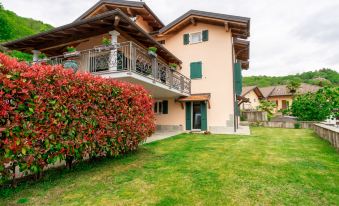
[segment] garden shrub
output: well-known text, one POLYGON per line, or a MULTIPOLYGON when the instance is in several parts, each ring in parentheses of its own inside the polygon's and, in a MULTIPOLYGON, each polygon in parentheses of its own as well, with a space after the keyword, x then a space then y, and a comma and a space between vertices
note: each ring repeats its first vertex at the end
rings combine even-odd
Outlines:
POLYGON ((294 128, 296 129, 300 129, 301 128, 301 124, 298 122, 294 124, 294 128))
POLYGON ((45 166, 65 159, 70 166, 72 162, 90 158, 106 156, 117 156, 137 149, 139 144, 155 131, 154 114, 152 108, 152 99, 146 90, 140 86, 94 76, 84 73, 75 73, 71 70, 66 70, 60 66, 38 65, 29 66, 25 63, 17 61, 0 53, 0 176, 0 182, 9 177, 10 171, 4 167, 9 163, 14 166, 18 165, 21 171, 41 172, 45 166))

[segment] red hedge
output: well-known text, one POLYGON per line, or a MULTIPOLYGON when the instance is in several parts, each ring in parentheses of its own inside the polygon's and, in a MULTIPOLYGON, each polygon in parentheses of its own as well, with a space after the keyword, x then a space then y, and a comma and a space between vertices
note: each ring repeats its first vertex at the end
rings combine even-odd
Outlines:
POLYGON ((154 116, 152 108, 152 99, 143 87, 131 84, 93 76, 89 74, 81 73, 74 74, 72 70, 67 70, 59 66, 37 65, 30 66, 25 63, 21 63, 0 53, 0 169, 2 180, 5 176, 5 163, 16 163, 22 171, 27 169, 35 173, 40 171, 47 165, 60 160, 81 160, 85 157, 114 156, 138 149, 138 145, 148 137, 154 130, 154 116))

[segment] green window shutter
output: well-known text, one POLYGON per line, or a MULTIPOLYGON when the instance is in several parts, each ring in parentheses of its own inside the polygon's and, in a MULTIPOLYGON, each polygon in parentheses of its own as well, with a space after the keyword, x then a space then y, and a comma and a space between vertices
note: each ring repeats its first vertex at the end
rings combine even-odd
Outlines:
POLYGON ((186 102, 186 130, 190 130, 192 129, 191 124, 191 115, 192 117, 191 108, 191 102, 186 102))
POLYGON ((197 79, 202 78, 202 62, 192 62, 190 65, 190 78, 193 79, 197 79))
POLYGON ((169 101, 165 100, 163 102, 163 114, 168 114, 168 102, 169 101))
POLYGON ((234 76, 235 86, 235 90, 236 94, 240 96, 242 92, 242 71, 241 64, 239 63, 235 63, 234 66, 234 76))
POLYGON ((209 37, 209 31, 207 30, 203 30, 202 33, 202 38, 203 42, 204 42, 208 41, 209 37))
POLYGON ((183 39, 183 41, 184 45, 188 45, 189 43, 189 34, 184 34, 183 39))
POLYGON ((206 102, 201 102, 201 130, 203 131, 207 131, 207 107, 206 102))

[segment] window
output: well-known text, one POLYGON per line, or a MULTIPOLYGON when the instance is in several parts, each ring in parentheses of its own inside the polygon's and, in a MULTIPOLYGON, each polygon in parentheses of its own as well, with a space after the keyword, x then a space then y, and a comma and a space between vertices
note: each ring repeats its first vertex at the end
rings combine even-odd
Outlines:
POLYGON ((202 62, 192 62, 190 65, 190 78, 193 79, 201 79, 202 77, 202 62))
POLYGON ((254 97, 253 102, 256 102, 256 99, 254 97))
POLYGON ((166 100, 162 101, 158 101, 154 102, 154 113, 157 114, 168 114, 168 101, 166 100))
POLYGON ((196 33, 192 33, 191 32, 190 37, 189 41, 190 39, 190 44, 198 43, 202 42, 202 32, 198 32, 196 33))
POLYGON ((208 41, 208 39, 209 35, 208 30, 202 30, 204 31, 197 32, 186 34, 184 34, 183 39, 184 45, 200 43, 203 42, 208 41))
POLYGON ((165 44, 165 40, 162 40, 158 41, 159 43, 164 45, 165 44))

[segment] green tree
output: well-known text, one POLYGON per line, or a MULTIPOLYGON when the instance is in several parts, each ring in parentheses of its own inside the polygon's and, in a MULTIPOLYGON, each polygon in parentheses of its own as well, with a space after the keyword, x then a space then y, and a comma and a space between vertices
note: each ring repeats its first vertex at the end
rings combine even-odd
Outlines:
POLYGON ((265 100, 261 100, 260 103, 260 104, 258 108, 260 111, 264 111, 267 112, 268 116, 269 121, 272 118, 274 109, 276 106, 277 105, 273 102, 265 100))
POLYGON ((12 30, 8 22, 6 17, 0 13, 0 41, 2 40, 6 40, 10 39, 12 34, 12 30))
POLYGON ((300 81, 298 80, 290 80, 287 85, 288 86, 286 86, 289 91, 292 95, 293 97, 294 95, 300 87, 301 85, 300 81))
POLYGON ((331 115, 338 116, 339 112, 334 110, 339 108, 339 87, 327 87, 322 89, 315 93, 309 93, 302 95, 296 96, 293 102, 291 107, 292 115, 298 118, 298 120, 309 121, 322 121, 330 117, 331 115))

